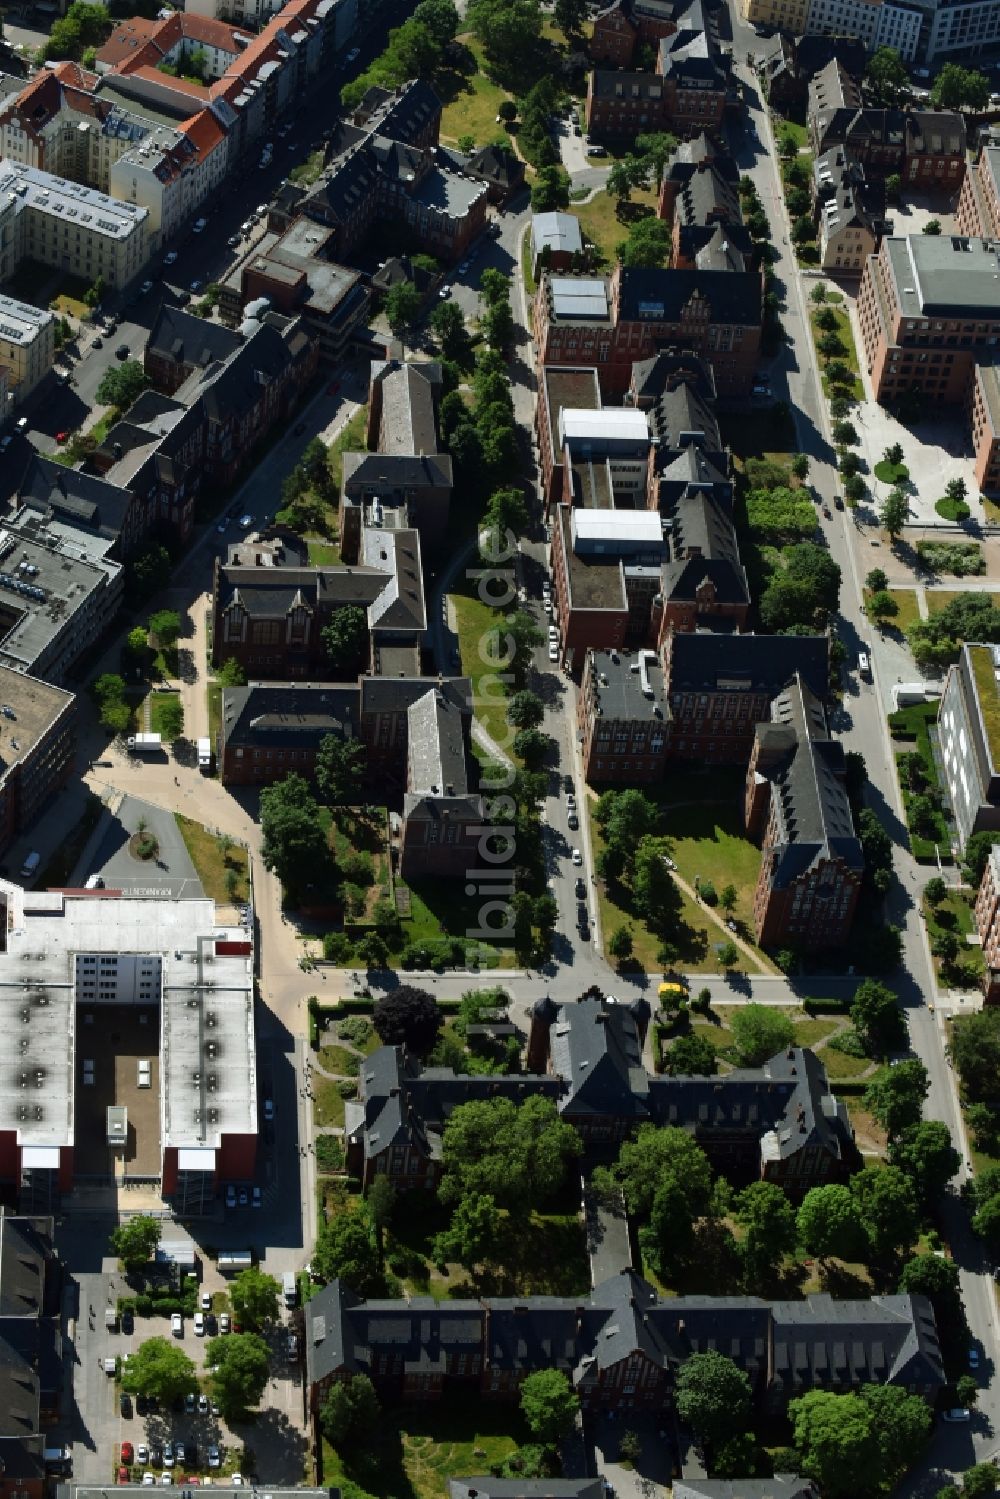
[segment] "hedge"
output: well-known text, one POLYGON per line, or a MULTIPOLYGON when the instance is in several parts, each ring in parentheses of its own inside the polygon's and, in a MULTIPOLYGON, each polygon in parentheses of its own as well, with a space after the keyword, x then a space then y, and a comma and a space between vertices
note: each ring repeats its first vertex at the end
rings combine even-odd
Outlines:
POLYGON ((848 1014, 854 1001, 831 998, 819 998, 807 997, 801 1001, 801 1008, 812 1017, 823 1014, 848 1014))

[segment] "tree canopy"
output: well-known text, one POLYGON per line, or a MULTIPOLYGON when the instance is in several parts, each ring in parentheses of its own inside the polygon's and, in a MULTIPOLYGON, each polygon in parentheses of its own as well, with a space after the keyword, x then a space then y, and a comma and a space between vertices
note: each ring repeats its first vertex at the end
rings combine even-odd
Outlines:
POLYGON ((735 1008, 730 1022, 734 1043, 741 1065, 749 1067, 757 1066, 791 1045, 794 1038, 794 1028, 787 1016, 781 1010, 754 1003, 749 1003, 735 1008))
POLYGON ((888 1153, 890 1162, 904 1172, 910 1179, 919 1202, 926 1207, 941 1193, 960 1167, 962 1159, 954 1146, 949 1128, 942 1120, 923 1120, 900 1131, 890 1143, 888 1153))
POLYGON ((226 1418, 239 1416, 258 1403, 267 1385, 269 1369, 269 1348, 265 1339, 252 1331, 211 1338, 205 1346, 205 1365, 211 1372, 210 1382, 212 1393, 226 1418))
POLYGON ((802 1472, 815 1479, 825 1494, 832 1496, 852 1496, 869 1491, 879 1464, 878 1440, 872 1413, 859 1395, 836 1395, 826 1391, 814 1390, 789 1404, 789 1413, 802 1472))
POLYGON ((905 1015, 899 1006, 896 994, 886 985, 874 979, 865 979, 856 989, 850 1012, 851 1022, 870 1055, 882 1057, 892 1050, 905 1047, 908 1036, 905 1015))
POLYGON ((337 806, 351 805, 356 802, 361 793, 367 762, 365 747, 360 740, 342 737, 338 734, 325 734, 320 741, 316 756, 315 771, 317 785, 328 803, 337 806))
POLYGON ((864 1106, 872 1113, 891 1138, 920 1121, 922 1104, 929 1090, 929 1081, 926 1069, 918 1058, 910 1058, 878 1073, 869 1085, 863 1097, 864 1106))
POLYGON ((128 360, 122 363, 111 366, 107 369, 96 390, 96 400, 101 404, 111 406, 121 411, 127 410, 150 383, 146 375, 142 364, 134 360, 128 360))
MULTIPOLYGON (((917 664, 923 669, 942 670, 958 657, 961 644, 966 640, 987 643, 1000 643, 1000 609, 996 608, 990 595, 978 592, 960 593, 940 610, 933 612, 927 620, 915 622, 906 633, 917 664)), ((973 837, 989 837, 992 841, 992 835, 974 833, 973 837)))
POLYGON ((520 1389, 520 1406, 531 1434, 539 1441, 552 1446, 571 1430, 579 1410, 579 1398, 563 1371, 551 1368, 539 1370, 529 1375, 522 1381, 520 1389))
POLYGON ((313 1274, 324 1283, 337 1279, 344 1280, 359 1296, 378 1295, 383 1283, 376 1246, 369 1218, 363 1210, 356 1209, 339 1213, 319 1227, 312 1257, 313 1274))
POLYGON ((809 1253, 821 1259, 835 1257, 850 1260, 856 1258, 863 1243, 863 1229, 857 1203, 849 1188, 839 1183, 809 1189, 797 1212, 797 1228, 799 1240, 809 1253))
POLYGON ((751 1387, 748 1375, 730 1359, 718 1351, 692 1354, 680 1367, 675 1380, 675 1404, 678 1415, 702 1442, 712 1447, 738 1436, 749 1428, 751 1413, 751 1387))
POLYGON ((868 1243, 870 1257, 877 1263, 884 1264, 906 1254, 918 1237, 920 1226, 920 1216, 917 1198, 910 1180, 898 1167, 887 1166, 867 1166, 852 1178, 850 1190, 857 1205, 859 1219, 868 1243))
POLYGON ((153 1337, 142 1342, 131 1354, 127 1364, 122 1365, 121 1382, 123 1389, 135 1394, 152 1395, 166 1405, 172 1404, 175 1399, 197 1389, 198 1382, 194 1364, 177 1342, 163 1337, 153 1337))
POLYGON ((234 1310, 249 1327, 255 1328, 264 1323, 277 1321, 278 1315, 278 1299, 280 1287, 276 1278, 261 1271, 254 1265, 238 1273, 233 1281, 230 1294, 234 1310))
POLYGON ((783 1190, 772 1183, 757 1181, 745 1188, 736 1199, 735 1216, 743 1231, 740 1248, 744 1264, 744 1280, 748 1287, 755 1287, 779 1266, 784 1257, 795 1250, 797 1235, 796 1215, 793 1206, 783 1190))
POLYGON ((971 1101, 992 1101, 996 1098, 1000 1073, 1000 1010, 987 1007, 977 1012, 956 1017, 952 1026, 949 1053, 961 1081, 964 1092, 971 1101))
POLYGON ((417 1056, 426 1056, 434 1047, 443 1023, 443 1016, 433 996, 427 991, 411 985, 401 985, 386 994, 377 1002, 373 1014, 373 1023, 380 1040, 386 1045, 404 1045, 417 1056))
POLYGON ((581 1142, 574 1128, 560 1119, 553 1101, 536 1095, 517 1105, 507 1098, 471 1101, 454 1108, 445 1127, 442 1144, 443 1175, 438 1196, 446 1204, 456 1204, 469 1194, 487 1195, 514 1214, 526 1214, 552 1197, 563 1185, 569 1165, 581 1152, 581 1142))
POLYGON ((973 69, 967 69, 954 62, 945 62, 938 72, 931 89, 931 102, 936 109, 949 110, 983 110, 989 103, 991 92, 991 83, 988 75, 973 69))
POLYGON ((329 622, 322 630, 321 636, 330 666, 332 677, 337 680, 354 681, 368 661, 369 639, 368 623, 365 610, 359 606, 348 605, 335 611, 329 622))
POLYGON ((367 1375, 355 1375, 344 1381, 337 1381, 330 1385, 320 1409, 320 1425, 324 1435, 336 1450, 363 1448, 371 1439, 377 1430, 380 1408, 374 1387, 367 1375))
POLYGON ((326 836, 320 816, 319 804, 303 777, 293 774, 261 790, 259 816, 262 835, 262 856, 265 866, 273 871, 286 888, 298 892, 308 880, 309 875, 329 865, 329 853, 326 836))
POLYGON ((872 89, 876 103, 892 106, 910 91, 910 81, 906 67, 899 54, 894 48, 883 46, 875 51, 868 61, 865 74, 866 79, 872 89))
POLYGON ((110 1235, 110 1247, 127 1269, 133 1269, 146 1263, 151 1257, 161 1237, 161 1221, 148 1215, 136 1215, 118 1225, 110 1235))

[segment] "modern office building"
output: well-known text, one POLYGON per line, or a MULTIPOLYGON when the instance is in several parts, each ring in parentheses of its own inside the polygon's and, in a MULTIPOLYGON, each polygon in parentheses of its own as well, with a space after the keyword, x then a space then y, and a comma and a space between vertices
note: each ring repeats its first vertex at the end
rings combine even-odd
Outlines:
POLYGON ((1000 647, 987 644, 964 643, 957 662, 949 668, 938 712, 938 739, 948 797, 955 824, 959 852, 974 832, 1000 830, 1000 647))

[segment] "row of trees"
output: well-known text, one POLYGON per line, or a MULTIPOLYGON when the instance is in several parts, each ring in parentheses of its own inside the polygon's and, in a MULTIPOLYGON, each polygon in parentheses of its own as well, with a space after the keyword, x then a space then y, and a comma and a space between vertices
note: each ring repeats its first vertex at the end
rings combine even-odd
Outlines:
POLYGON ((1000 610, 995 607, 989 594, 970 592, 956 595, 943 609, 934 612, 927 620, 916 621, 907 631, 907 639, 918 666, 924 671, 939 673, 957 659, 962 643, 968 640, 989 643, 1000 643, 1000 610))
POLYGON ((81 60, 86 52, 101 45, 110 33, 113 23, 109 11, 105 5, 87 0, 74 0, 67 10, 65 15, 55 21, 50 29, 49 38, 42 51, 43 60, 52 61, 66 59, 81 60))
POLYGON ((420 0, 412 15, 399 27, 389 31, 386 48, 364 73, 348 83, 341 89, 341 103, 347 109, 353 109, 371 86, 379 86, 394 89, 413 77, 430 78, 441 65, 446 47, 456 34, 459 17, 452 0, 420 0))
MULTIPOLYGON (((979 111, 988 107, 991 91, 989 76, 949 61, 939 70, 931 88, 931 103, 935 109, 979 111)), ((905 64, 894 47, 883 46, 875 51, 867 64, 865 79, 874 101, 879 104, 893 106, 908 99, 912 93, 912 84, 905 64)))
MULTIPOLYGON (((458 480, 477 506, 492 492, 513 482, 519 474, 520 457, 509 377, 503 355, 494 348, 483 348, 477 354, 472 380, 475 403, 472 411, 459 389, 451 389, 442 398, 439 417, 442 440, 456 467, 458 480)), ((483 272, 483 279, 498 272, 483 272)))

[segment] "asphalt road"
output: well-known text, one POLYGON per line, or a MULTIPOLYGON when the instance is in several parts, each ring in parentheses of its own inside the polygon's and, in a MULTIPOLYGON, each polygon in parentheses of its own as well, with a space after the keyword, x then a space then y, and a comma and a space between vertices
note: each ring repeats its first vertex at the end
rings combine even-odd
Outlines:
MULTIPOLYGON (((848 671, 842 710, 834 726, 846 749, 863 754, 868 774, 866 801, 893 838, 895 879, 886 914, 903 932, 903 966, 893 979, 909 1021, 912 1048, 927 1068, 931 1086, 924 1114, 947 1123, 960 1150, 967 1151, 952 1072, 946 1058, 943 1007, 927 1003, 934 990, 925 930, 919 914, 919 893, 928 876, 909 854, 876 660, 874 683, 862 684, 853 668, 858 650, 870 639, 854 548, 852 512, 833 509, 829 521, 820 516, 822 533, 843 574, 838 632, 847 647, 848 671)), ((735 144, 738 165, 753 177, 770 220, 778 257, 774 270, 787 295, 783 316, 788 340, 771 373, 775 395, 788 398, 795 416, 799 450, 811 457, 809 481, 823 501, 831 502, 839 487, 813 345, 807 322, 806 293, 790 252, 771 126, 752 76, 741 66, 748 90, 750 128, 735 144)), ((944 1204, 949 1238, 960 1271, 969 1324, 981 1351, 979 1403, 969 1426, 937 1424, 928 1456, 912 1474, 904 1492, 915 1494, 935 1491, 947 1478, 997 1450, 998 1397, 994 1378, 998 1354, 995 1289, 980 1243, 971 1234, 965 1214, 954 1195, 944 1204)))

